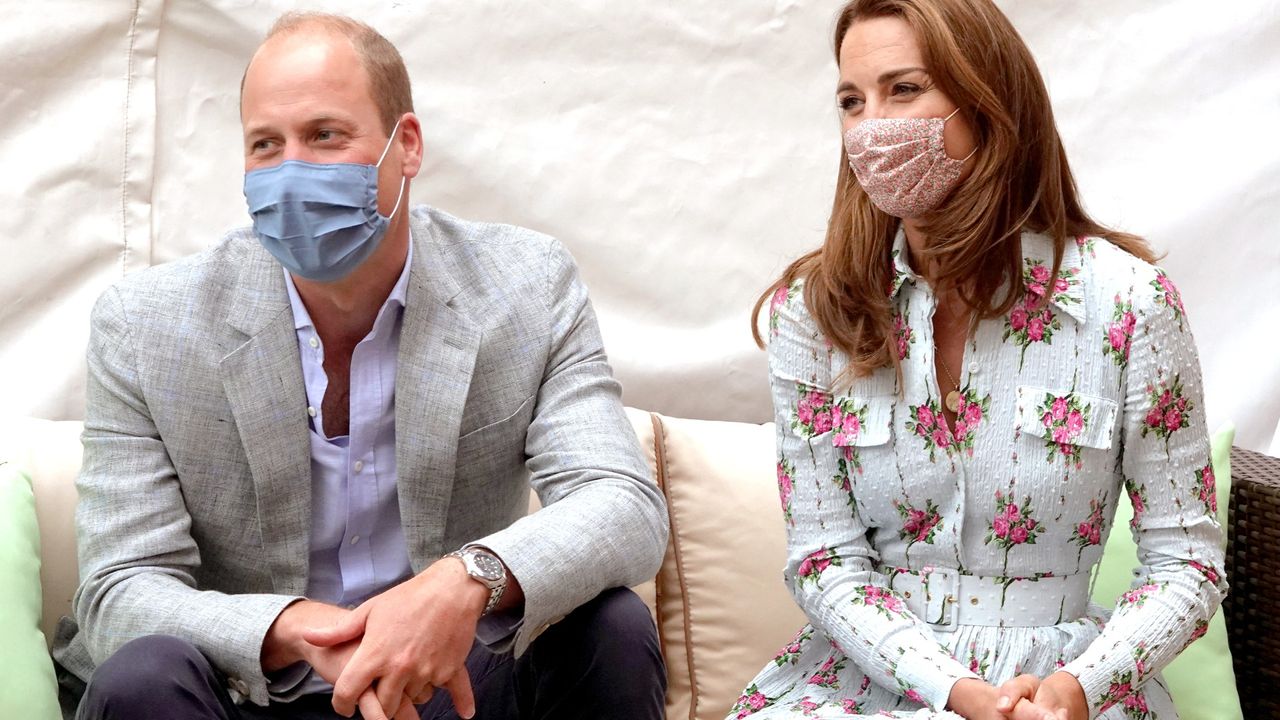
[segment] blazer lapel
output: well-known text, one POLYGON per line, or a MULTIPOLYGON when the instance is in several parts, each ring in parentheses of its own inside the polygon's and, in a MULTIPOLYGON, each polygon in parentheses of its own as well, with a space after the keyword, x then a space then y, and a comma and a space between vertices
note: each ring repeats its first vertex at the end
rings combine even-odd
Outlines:
POLYGON ((227 323, 247 336, 247 340, 220 361, 223 384, 247 459, 257 496, 258 521, 275 591, 282 594, 305 594, 308 579, 311 506, 310 445, 305 392, 294 323, 282 274, 283 270, 264 253, 251 252, 233 290, 227 323))
POLYGON ((405 537, 413 570, 418 573, 441 555, 445 522, 452 493, 460 424, 481 339, 480 329, 450 304, 460 290, 441 261, 432 241, 434 227, 415 216, 413 227, 415 245, 401 333, 396 378, 396 444, 398 499, 405 537))

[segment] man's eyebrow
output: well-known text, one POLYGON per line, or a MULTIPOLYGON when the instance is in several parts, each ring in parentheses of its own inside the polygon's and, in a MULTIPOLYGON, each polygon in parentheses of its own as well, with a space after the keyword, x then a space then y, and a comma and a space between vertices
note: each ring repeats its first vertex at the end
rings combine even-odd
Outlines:
MULTIPOLYGON (((356 124, 348 118, 335 115, 319 115, 305 120, 303 124, 307 129, 326 125, 338 125, 345 129, 353 128, 356 124)), ((245 137, 251 137, 266 134, 276 133, 276 124, 264 122, 248 126, 245 130, 245 137)))
MULTIPOLYGON (((881 85, 888 83, 902 76, 915 72, 927 72, 923 67, 910 67, 889 71, 881 74, 876 82, 881 85)), ((855 91, 859 88, 853 83, 848 81, 843 81, 838 86, 836 92, 840 93, 848 91, 855 91)))
POLYGON ((347 127, 351 127, 355 125, 350 119, 334 115, 321 115, 307 120, 306 125, 311 127, 329 124, 335 124, 347 127))

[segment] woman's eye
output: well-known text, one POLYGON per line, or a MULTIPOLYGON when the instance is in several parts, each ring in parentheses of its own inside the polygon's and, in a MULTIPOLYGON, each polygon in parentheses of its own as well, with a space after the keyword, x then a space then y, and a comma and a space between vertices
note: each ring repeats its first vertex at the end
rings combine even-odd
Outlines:
POLYGON ((843 110, 847 112, 855 110, 861 106, 863 102, 861 98, 854 96, 846 96, 838 100, 839 107, 843 110))
POLYGON ((893 86, 893 94, 897 95, 912 94, 919 92, 920 88, 919 86, 911 83, 898 83, 893 86))

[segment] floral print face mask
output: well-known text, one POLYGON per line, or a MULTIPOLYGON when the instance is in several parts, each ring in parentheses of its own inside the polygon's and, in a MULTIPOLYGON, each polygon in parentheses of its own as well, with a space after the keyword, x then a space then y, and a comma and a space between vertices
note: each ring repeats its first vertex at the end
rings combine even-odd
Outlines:
POLYGON ((844 142, 851 169, 874 204, 884 212, 899 218, 915 218, 936 209, 959 181, 963 165, 974 153, 961 160, 949 158, 944 148, 943 133, 946 122, 958 112, 958 108, 945 118, 887 118, 866 119, 843 134, 844 142))

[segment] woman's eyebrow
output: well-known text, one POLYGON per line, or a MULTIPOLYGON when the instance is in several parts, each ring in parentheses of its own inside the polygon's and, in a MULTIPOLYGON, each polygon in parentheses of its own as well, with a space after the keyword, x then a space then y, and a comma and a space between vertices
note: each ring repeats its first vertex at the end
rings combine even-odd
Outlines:
MULTIPOLYGON (((877 83, 882 85, 900 77, 915 72, 927 72, 923 67, 910 67, 885 72, 878 77, 877 83)), ((837 93, 848 91, 857 90, 857 86, 853 83, 849 81, 842 81, 837 88, 837 93)))

